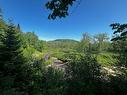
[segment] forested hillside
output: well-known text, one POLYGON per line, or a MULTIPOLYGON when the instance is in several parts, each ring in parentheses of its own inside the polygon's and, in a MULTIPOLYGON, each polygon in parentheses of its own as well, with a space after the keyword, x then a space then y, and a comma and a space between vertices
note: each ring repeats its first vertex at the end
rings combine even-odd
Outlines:
POLYGON ((48 41, 49 48, 50 47, 55 49, 56 48, 67 50, 68 49, 72 50, 70 49, 75 49, 77 45, 79 42, 75 40, 67 39, 57 39, 53 41, 48 41))

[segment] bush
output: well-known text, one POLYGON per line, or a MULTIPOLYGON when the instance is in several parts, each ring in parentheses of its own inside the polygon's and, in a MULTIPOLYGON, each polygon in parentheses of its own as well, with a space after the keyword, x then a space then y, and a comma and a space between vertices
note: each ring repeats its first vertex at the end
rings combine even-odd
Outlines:
POLYGON ((99 63, 104 66, 109 66, 114 65, 117 61, 116 57, 117 55, 110 53, 101 53, 101 54, 97 56, 97 59, 98 63, 99 63))
POLYGON ((100 94, 101 84, 100 78, 101 74, 100 71, 100 67, 97 62, 96 59, 89 55, 83 57, 79 60, 74 60, 69 64, 68 65, 66 74, 67 80, 66 78, 67 86, 66 91, 66 95, 99 95, 99 94, 101 95, 103 94, 100 94))

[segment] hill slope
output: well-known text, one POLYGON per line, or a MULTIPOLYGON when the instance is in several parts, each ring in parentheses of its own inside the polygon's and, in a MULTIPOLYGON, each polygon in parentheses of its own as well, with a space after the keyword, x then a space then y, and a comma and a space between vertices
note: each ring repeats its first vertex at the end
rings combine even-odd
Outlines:
POLYGON ((48 46, 52 48, 70 48, 71 49, 75 47, 79 42, 75 40, 69 39, 55 39, 57 40, 49 41, 48 42, 48 46))

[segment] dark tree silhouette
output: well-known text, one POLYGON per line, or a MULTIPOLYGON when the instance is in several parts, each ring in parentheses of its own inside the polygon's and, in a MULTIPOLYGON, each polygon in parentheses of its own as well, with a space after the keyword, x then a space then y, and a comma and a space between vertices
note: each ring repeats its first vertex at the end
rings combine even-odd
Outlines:
POLYGON ((69 6, 72 6, 74 2, 75 1, 77 0, 52 0, 46 3, 47 10, 48 9, 49 9, 53 12, 50 14, 49 14, 48 18, 51 19, 56 19, 56 17, 61 17, 59 18, 65 17, 69 14, 68 13, 69 6))
POLYGON ((111 29, 114 30, 114 33, 112 33, 117 35, 112 39, 112 41, 121 40, 126 40, 127 38, 127 24, 123 24, 116 23, 109 25, 113 28, 111 29))
POLYGON ((111 29, 114 30, 114 35, 115 35, 112 39, 111 41, 113 41, 114 49, 115 50, 119 53, 118 60, 119 60, 118 64, 124 66, 126 66, 127 68, 127 24, 123 24, 116 23, 109 25, 113 28, 111 29))

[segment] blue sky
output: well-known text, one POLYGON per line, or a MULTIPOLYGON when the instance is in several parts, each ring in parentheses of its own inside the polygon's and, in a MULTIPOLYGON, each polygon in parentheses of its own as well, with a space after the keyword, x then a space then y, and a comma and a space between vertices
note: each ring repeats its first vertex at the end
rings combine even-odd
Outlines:
POLYGON ((127 19, 127 14, 126 9, 127 0, 82 0, 81 4, 76 8, 76 2, 75 4, 70 10, 70 15, 67 17, 63 19, 52 20, 48 20, 47 17, 50 11, 46 9, 44 5, 48 0, 0 0, 0 7, 2 8, 5 20, 6 19, 11 17, 17 25, 19 23, 21 27, 24 32, 33 31, 42 39, 45 40, 63 39, 63 38, 80 40, 82 38, 82 34, 85 32, 87 32, 92 35, 99 33, 105 32, 109 34, 110 35, 112 35, 112 32, 111 27, 109 27, 110 24, 115 22, 126 23, 127 19))

